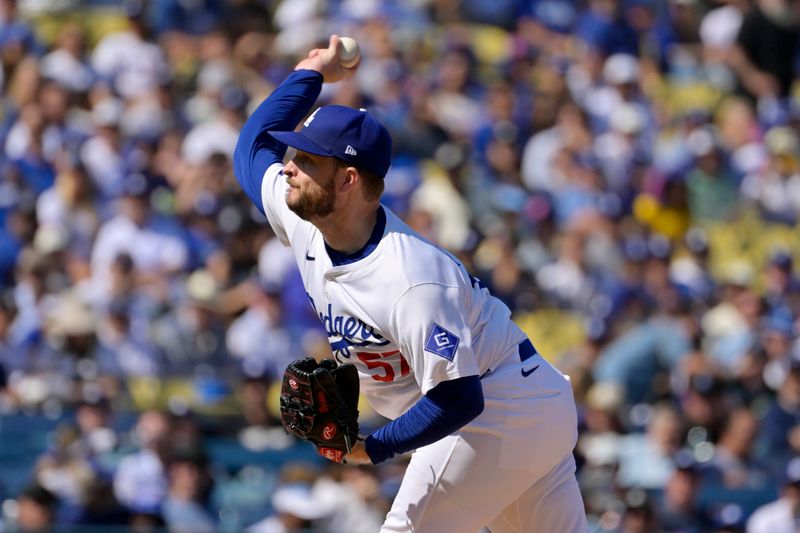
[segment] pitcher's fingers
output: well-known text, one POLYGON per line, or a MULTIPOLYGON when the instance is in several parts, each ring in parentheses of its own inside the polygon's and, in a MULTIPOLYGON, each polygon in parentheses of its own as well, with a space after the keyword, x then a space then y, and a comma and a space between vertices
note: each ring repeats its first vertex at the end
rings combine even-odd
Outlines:
POLYGON ((332 34, 329 41, 329 45, 328 49, 333 51, 334 53, 338 53, 338 49, 341 45, 341 41, 340 37, 336 34, 332 34))

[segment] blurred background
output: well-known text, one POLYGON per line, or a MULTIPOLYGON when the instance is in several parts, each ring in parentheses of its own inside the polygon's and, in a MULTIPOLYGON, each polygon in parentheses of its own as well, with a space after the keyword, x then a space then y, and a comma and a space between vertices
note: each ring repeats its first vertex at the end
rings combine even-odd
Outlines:
MULTIPOLYGON (((572 379, 579 410, 578 474, 593 532, 793 532, 800 505, 800 281, 796 264, 800 250, 800 93, 797 86, 800 8, 796 0, 117 0, 0 0, 0 508, 3 531, 126 531, 375 532, 405 471, 402 460, 376 467, 343 468, 316 458, 310 447, 285 435, 277 418, 276 378, 292 358, 329 355, 327 339, 308 303, 294 262, 241 192, 232 174, 231 156, 242 121, 307 52, 334 32, 355 37, 361 44, 362 64, 354 80, 324 88, 320 102, 370 108, 393 133, 395 151, 384 202, 424 235, 451 250, 504 301, 542 353, 572 379)), ((362 405, 365 430, 383 422, 362 405)))

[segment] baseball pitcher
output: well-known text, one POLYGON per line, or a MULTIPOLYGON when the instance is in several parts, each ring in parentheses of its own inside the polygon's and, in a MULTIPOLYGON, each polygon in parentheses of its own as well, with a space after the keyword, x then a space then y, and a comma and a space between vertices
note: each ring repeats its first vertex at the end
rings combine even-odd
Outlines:
POLYGON ((331 105, 311 111, 324 82, 333 83, 352 75, 356 67, 345 69, 340 60, 341 38, 333 35, 327 48, 313 50, 256 110, 243 127, 234 156, 236 177, 248 196, 265 215, 280 240, 294 252, 310 302, 325 327, 338 366, 352 365, 360 388, 375 410, 392 421, 362 440, 354 439, 353 420, 348 420, 346 396, 324 392, 342 379, 329 364, 318 368, 312 359, 300 361, 285 380, 284 424, 299 435, 318 435, 317 448, 329 459, 359 463, 379 463, 399 454, 415 450, 381 532, 472 533, 487 525, 492 532, 578 533, 588 530, 572 454, 577 437, 576 409, 569 381, 542 358, 525 335, 511 320, 509 308, 495 298, 449 253, 422 238, 380 202, 384 178, 391 164, 392 141, 388 132, 367 110, 331 105), (325 439, 344 442, 339 448, 323 446, 325 439), (284 166, 287 146, 296 152, 284 166), (317 416, 326 422, 315 430, 317 416))

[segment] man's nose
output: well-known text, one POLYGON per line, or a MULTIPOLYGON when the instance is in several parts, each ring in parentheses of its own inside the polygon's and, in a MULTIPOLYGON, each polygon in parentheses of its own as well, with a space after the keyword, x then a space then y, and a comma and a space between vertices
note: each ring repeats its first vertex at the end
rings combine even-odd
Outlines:
POLYGON ((284 167, 283 172, 285 175, 294 176, 297 168, 292 159, 287 162, 284 167))

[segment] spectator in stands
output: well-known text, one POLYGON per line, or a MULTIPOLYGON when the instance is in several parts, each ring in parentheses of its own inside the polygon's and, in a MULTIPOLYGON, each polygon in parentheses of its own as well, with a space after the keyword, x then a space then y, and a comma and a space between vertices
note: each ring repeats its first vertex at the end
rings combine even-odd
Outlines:
POLYGON ((239 443, 246 449, 256 452, 267 452, 271 450, 285 450, 293 444, 292 438, 287 435, 276 416, 269 410, 266 400, 270 391, 271 386, 275 385, 274 377, 267 375, 256 376, 248 375, 243 381, 241 388, 241 404, 242 426, 237 435, 239 443))
POLYGON ((800 362, 795 359, 790 359, 790 368, 785 373, 783 380, 762 421, 760 428, 761 440, 764 447, 764 457, 771 463, 781 465, 800 452, 800 362))
POLYGON ((228 355, 225 348, 225 327, 217 308, 219 289, 215 280, 207 270, 198 270, 191 274, 186 280, 181 303, 170 313, 162 317, 152 326, 152 338, 163 354, 168 369, 175 373, 191 374, 198 365, 202 364, 219 371, 232 367, 233 361, 228 355))
POLYGON ((120 130, 120 123, 124 109, 124 102, 108 94, 99 101, 95 101, 91 113, 92 122, 94 127, 93 135, 82 145, 79 152, 81 161, 93 181, 94 186, 106 201, 122 194, 124 189, 124 182, 128 168, 122 154, 124 139, 120 130))
POLYGON ((311 488, 306 485, 298 484, 280 486, 273 495, 272 504, 275 514, 247 528, 246 533, 289 533, 311 529, 315 520, 323 517, 326 513, 327 509, 314 499, 311 488))
POLYGON ((644 399, 649 392, 652 379, 663 368, 673 368, 677 363, 690 349, 694 326, 687 309, 680 309, 672 303, 671 308, 658 306, 658 314, 653 314, 643 323, 635 326, 623 333, 607 346, 600 355, 593 369, 594 378, 599 382, 619 383, 626 388, 626 402, 634 403, 644 399))
POLYGON ((800 141, 797 134, 791 127, 775 127, 768 131, 764 140, 768 155, 768 165, 747 176, 742 184, 742 192, 745 198, 753 202, 767 220, 791 224, 796 221, 800 212, 800 141))
POLYGON ((100 353, 97 354, 98 363, 102 368, 104 373, 116 376, 157 376, 164 365, 156 347, 146 335, 137 336, 132 322, 135 318, 134 311, 128 302, 119 298, 110 302, 102 319, 97 328, 100 353))
POLYGON ((67 23, 60 30, 53 50, 41 58, 40 69, 44 77, 54 80, 74 93, 86 93, 91 88, 95 75, 85 59, 85 35, 82 26, 76 23, 67 23))
POLYGON ((687 184, 689 209, 693 219, 697 221, 718 220, 727 220, 735 214, 736 204, 736 199, 738 192, 738 180, 732 170, 727 166, 725 155, 722 151, 716 133, 710 128, 702 128, 692 132, 687 141, 695 157, 694 165, 688 172, 685 179, 687 184))
POLYGON ((215 522, 205 505, 205 501, 211 481, 208 470, 208 458, 202 448, 192 446, 187 448, 173 448, 170 452, 166 467, 168 483, 167 493, 162 505, 162 512, 166 523, 169 529, 177 533, 210 533, 216 530, 215 522))
POLYGON ((761 300, 755 292, 747 287, 744 279, 752 276, 749 271, 740 273, 744 278, 740 281, 733 279, 724 287, 720 303, 706 312, 700 321, 705 335, 705 348, 712 359, 721 367, 731 372, 740 365, 748 350, 757 339, 757 331, 761 317, 761 300))
POLYGON ((88 386, 84 397, 77 407, 76 412, 76 421, 82 443, 87 457, 94 463, 94 467, 100 472, 106 474, 110 473, 105 469, 110 468, 110 455, 115 452, 119 443, 116 433, 111 427, 111 407, 107 398, 103 397, 99 391, 88 386))
POLYGON ((787 465, 784 475, 783 487, 781 497, 777 500, 763 506, 756 510, 747 522, 747 533, 772 533, 796 531, 800 524, 800 484, 800 458, 794 457, 787 465))
POLYGON ((3 23, 0 32, 0 56, 4 70, 11 70, 29 54, 38 55, 41 51, 41 46, 31 25, 20 17, 18 11, 17 0, 1 0, 0 5, 0 19, 3 23))
POLYGON ((15 320, 17 309, 12 294, 7 291, 0 293, 0 367, 2 367, 2 389, 5 389, 7 382, 7 374, 10 369, 15 368, 19 368, 23 365, 20 359, 22 350, 19 345, 13 334, 13 324, 15 320))
POLYGON ((683 449, 675 457, 675 469, 666 484, 663 493, 656 506, 656 513, 661 530, 667 532, 699 532, 709 530, 711 526, 710 522, 697 498, 700 485, 698 475, 698 467, 690 451, 683 449))
POLYGON ((254 291, 247 309, 241 316, 231 323, 226 335, 226 346, 230 354, 240 360, 244 372, 249 375, 257 375, 266 374, 279 379, 290 360, 287 355, 296 352, 292 348, 290 335, 283 325, 284 319, 278 287, 265 283, 261 283, 258 291, 254 291))
POLYGON ((181 231, 169 220, 158 216, 151 211, 150 196, 152 190, 147 178, 141 174, 134 174, 125 179, 123 196, 120 200, 120 214, 104 223, 99 229, 92 252, 91 263, 92 275, 104 290, 108 292, 109 270, 111 263, 118 254, 124 252, 130 255, 140 276, 136 283, 158 282, 162 276, 182 271, 188 259, 185 242, 175 233, 181 231))
POLYGON ((800 279, 793 273, 794 261, 789 251, 779 248, 770 255, 768 263, 765 268, 764 277, 764 300, 769 313, 782 313, 787 316, 795 315, 800 309, 800 279))
POLYGON ((157 44, 149 40, 148 29, 142 2, 134 1, 123 2, 126 11, 128 26, 125 30, 108 34, 100 41, 92 52, 91 61, 92 67, 104 80, 109 82, 124 98, 132 98, 145 95, 157 89, 159 85, 167 81, 170 75, 163 52, 157 44))
POLYGON ((714 449, 714 455, 708 463, 704 464, 700 472, 703 485, 710 487, 723 487, 731 489, 740 489, 761 490, 768 485, 768 472, 754 459, 753 448, 758 429, 758 422, 750 410, 746 408, 739 408, 729 413, 726 419, 714 449))
POLYGON ((672 408, 665 406, 657 406, 651 415, 645 434, 634 434, 623 437, 619 444, 619 470, 617 476, 617 481, 621 486, 631 488, 653 489, 664 486, 674 470, 672 459, 678 449, 683 433, 682 423, 676 412, 672 408))
POLYGON ((167 480, 164 456, 168 443, 166 439, 168 432, 168 417, 162 412, 152 410, 141 413, 133 432, 133 439, 139 450, 121 459, 114 477, 114 493, 119 501, 135 514, 160 514, 160 506, 167 493, 167 480))
POLYGON ((739 76, 740 81, 751 95, 757 98, 774 98, 788 95, 794 76, 794 63, 800 44, 798 37, 798 24, 796 10, 793 2, 786 0, 757 0, 754 7, 744 17, 737 39, 738 48, 733 56, 732 64, 739 76))
POLYGON ((57 517, 59 522, 74 524, 78 522, 83 512, 90 488, 94 481, 96 473, 93 469, 82 443, 80 432, 76 426, 68 424, 62 424, 54 433, 53 445, 51 450, 44 454, 37 460, 34 479, 37 483, 57 497, 59 503, 57 517))
POLYGON ((55 515, 58 502, 58 498, 52 493, 46 489, 38 485, 33 485, 24 490, 17 499, 18 510, 16 520, 16 526, 22 531, 26 533, 32 533, 48 529, 55 524, 55 515))
POLYGON ((343 469, 338 465, 334 465, 316 480, 312 488, 312 493, 315 500, 325 512, 314 524, 321 529, 329 531, 351 531, 355 533, 369 533, 380 528, 385 508, 388 512, 389 504, 382 498, 380 481, 373 469, 363 468, 351 468, 343 469))
POLYGON ((85 274, 94 238, 100 222, 97 210, 98 209, 93 186, 84 167, 71 161, 64 156, 57 165, 57 172, 54 185, 40 195, 36 204, 36 216, 40 229, 44 228, 59 232, 59 236, 66 241, 65 246, 69 252, 70 260, 80 264, 75 267, 81 269, 81 274, 85 274))

